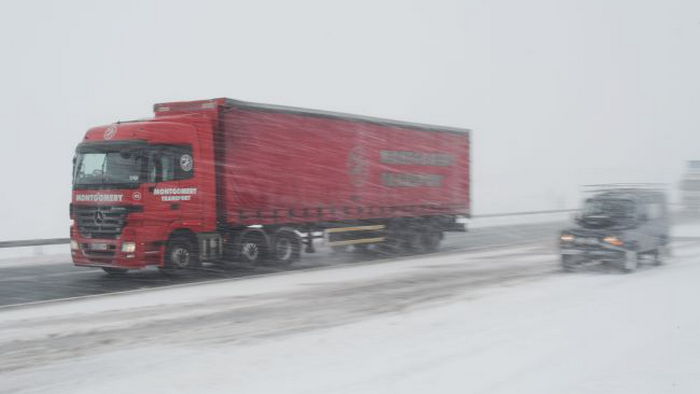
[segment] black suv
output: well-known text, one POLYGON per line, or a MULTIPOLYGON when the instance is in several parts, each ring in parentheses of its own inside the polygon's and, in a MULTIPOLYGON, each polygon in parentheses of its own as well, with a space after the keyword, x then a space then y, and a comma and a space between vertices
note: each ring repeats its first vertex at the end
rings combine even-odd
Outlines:
POLYGON ((585 200, 582 210, 576 217, 576 226, 562 231, 559 241, 562 267, 569 272, 584 263, 595 261, 611 262, 616 264, 626 272, 636 271, 642 256, 649 256, 656 265, 661 264, 668 252, 669 240, 669 218, 666 195, 659 189, 625 186, 603 186, 590 191, 592 195, 585 200))

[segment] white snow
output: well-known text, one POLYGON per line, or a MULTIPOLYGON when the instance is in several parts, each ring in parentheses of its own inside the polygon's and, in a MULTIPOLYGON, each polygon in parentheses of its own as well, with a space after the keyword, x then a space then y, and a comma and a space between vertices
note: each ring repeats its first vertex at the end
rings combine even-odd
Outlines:
POLYGON ((64 264, 71 261, 69 245, 50 245, 29 247, 7 248, 0 248, 0 268, 18 267, 42 265, 60 264, 64 264))
POLYGON ((484 217, 476 217, 469 220, 468 228, 474 229, 490 227, 507 226, 525 224, 532 224, 547 223, 562 222, 560 223, 570 222, 572 217, 574 216, 574 212, 558 212, 554 213, 547 213, 523 215, 484 217))
MULTIPOLYGON (((700 245, 688 242, 674 245, 675 255, 666 266, 645 268, 629 276, 599 269, 571 274, 553 273, 557 259, 551 252, 534 247, 406 259, 395 262, 295 273, 134 293, 0 311, 0 346, 44 337, 51 338, 74 332, 109 330, 115 324, 135 327, 148 320, 172 321, 173 326, 156 326, 159 330, 133 332, 132 346, 108 351, 85 351, 79 356, 0 373, 0 392, 98 393, 137 392, 164 393, 277 393, 662 393, 700 393, 700 316, 695 305, 700 295, 700 245), (491 267, 512 267, 515 272, 535 265, 543 268, 542 279, 494 283, 473 289, 465 288, 451 297, 386 313, 370 314, 358 321, 329 328, 318 327, 265 336, 226 337, 227 329, 234 329, 236 323, 215 327, 221 336, 201 341, 191 340, 197 333, 177 324, 179 318, 198 310, 204 323, 217 309, 232 308, 217 301, 240 296, 241 308, 255 308, 269 302, 291 299, 292 291, 357 283, 404 278, 408 274, 419 276, 445 267, 458 269, 467 263, 481 270, 491 267), (165 334, 171 335, 169 340, 158 340, 165 334), (119 323, 112 316, 128 319, 119 323)), ((60 351, 59 343, 45 352, 60 351)))
POLYGON ((672 230, 672 237, 696 237, 700 238, 700 225, 693 223, 688 223, 686 224, 678 224, 673 226, 671 230, 672 230))

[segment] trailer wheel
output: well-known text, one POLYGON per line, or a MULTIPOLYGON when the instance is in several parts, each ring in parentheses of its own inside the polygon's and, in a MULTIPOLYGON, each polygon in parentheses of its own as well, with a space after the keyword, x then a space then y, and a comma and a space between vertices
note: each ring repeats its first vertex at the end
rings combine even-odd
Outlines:
POLYGON ((261 235, 253 233, 242 236, 238 246, 238 256, 243 263, 250 265, 257 265, 263 262, 267 256, 267 248, 264 240, 261 235))
POLYGON ((300 259, 301 241, 297 235, 288 231, 281 231, 277 233, 273 242, 274 262, 280 265, 288 265, 300 259))
POLYGON ((165 269, 186 269, 199 267, 200 263, 194 242, 187 237, 181 236, 174 236, 168 243, 166 254, 165 269))
POLYGON ((106 267, 101 268, 110 276, 118 276, 126 274, 128 271, 128 269, 118 268, 106 267))
POLYGON ((354 244, 353 252, 360 254, 368 254, 370 250, 370 244, 356 244, 355 246, 354 244))
POLYGON ((427 229, 414 229, 416 230, 411 230, 405 233, 401 240, 402 248, 405 252, 412 253, 417 253, 419 254, 428 251, 426 241, 427 241, 425 233, 431 231, 427 229))
POLYGON ((440 243, 442 239, 442 232, 438 230, 434 229, 426 229, 421 236, 421 242, 423 251, 428 252, 432 252, 436 251, 439 247, 440 243))
POLYGON ((350 250, 350 245, 332 245, 331 248, 332 252, 336 254, 341 254, 348 253, 350 250))

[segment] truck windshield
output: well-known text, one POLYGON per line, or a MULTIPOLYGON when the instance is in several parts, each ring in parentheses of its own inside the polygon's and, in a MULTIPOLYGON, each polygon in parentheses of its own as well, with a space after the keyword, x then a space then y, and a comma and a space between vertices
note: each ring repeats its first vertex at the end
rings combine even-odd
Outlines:
POLYGON ((129 150, 98 152, 93 152, 77 153, 75 158, 74 181, 74 187, 86 187, 86 188, 107 186, 112 187, 134 187, 139 185, 142 177, 144 156, 140 150, 128 149, 129 150))
POLYGON ((129 143, 111 142, 98 144, 92 143, 79 145, 74 159, 73 182, 75 189, 135 188, 144 183, 154 183, 187 179, 192 177, 194 172, 194 163, 192 157, 192 148, 188 145, 152 145, 144 143, 129 143))

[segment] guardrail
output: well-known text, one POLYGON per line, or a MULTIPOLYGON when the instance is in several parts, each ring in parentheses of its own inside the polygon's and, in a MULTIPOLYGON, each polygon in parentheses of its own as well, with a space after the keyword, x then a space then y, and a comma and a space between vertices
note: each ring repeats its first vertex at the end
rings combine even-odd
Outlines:
POLYGON ((566 213, 576 212, 580 210, 577 209, 560 209, 556 210, 531 211, 521 212, 501 213, 489 214, 473 215, 472 218, 483 218, 500 217, 517 216, 534 215, 543 214, 566 213))
POLYGON ((70 239, 68 238, 53 238, 49 239, 38 239, 24 240, 4 241, 0 241, 0 248, 24 247, 33 246, 39 246, 52 245, 65 244, 69 243, 70 239))
MULTIPOLYGON (((18 247, 41 246, 52 245, 67 244, 70 242, 70 238, 51 238, 47 239, 14 240, 10 241, 0 241, 0 248, 14 248, 18 247)), ((493 218, 498 217, 519 216, 544 214, 565 213, 579 211, 576 209, 560 209, 556 210, 528 211, 521 212, 499 213, 489 214, 473 215, 472 218, 493 218)))

